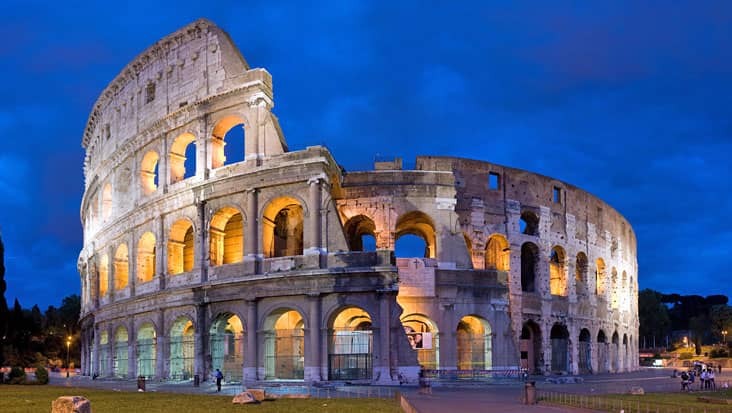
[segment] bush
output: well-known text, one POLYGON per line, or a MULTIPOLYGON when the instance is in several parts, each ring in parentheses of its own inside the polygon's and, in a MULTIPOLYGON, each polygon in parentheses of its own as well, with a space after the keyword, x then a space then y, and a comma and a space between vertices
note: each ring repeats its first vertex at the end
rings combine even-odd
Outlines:
POLYGON ((20 367, 13 367, 10 372, 8 378, 9 376, 9 383, 12 384, 21 384, 25 382, 26 375, 24 369, 20 367))
POLYGON ((689 352, 683 352, 679 354, 679 359, 682 360, 688 360, 693 358, 693 353, 689 352))
POLYGON ((722 348, 718 349, 715 349, 711 350, 710 355, 711 358, 724 358, 729 357, 729 355, 726 349, 722 348))
POLYGON ((48 384, 49 380, 49 374, 47 370, 44 366, 40 365, 36 367, 36 374, 35 372, 36 379, 36 383, 39 384, 48 384))

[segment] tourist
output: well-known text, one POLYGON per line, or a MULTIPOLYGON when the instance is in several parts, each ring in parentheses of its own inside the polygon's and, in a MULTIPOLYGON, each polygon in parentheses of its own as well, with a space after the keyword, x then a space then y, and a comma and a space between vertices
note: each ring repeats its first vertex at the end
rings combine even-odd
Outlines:
POLYGON ((715 378, 715 374, 713 369, 709 369, 707 377, 708 379, 707 387, 712 390, 716 390, 715 378))
POLYGON ((690 375, 685 371, 681 373, 681 381, 682 391, 688 391, 689 389, 690 379, 690 375))
POLYGON ((221 371, 217 367, 215 374, 217 390, 217 392, 220 392, 221 390, 221 385, 223 377, 223 375, 221 371))
POLYGON ((708 388, 708 374, 707 369, 702 369, 700 377, 700 390, 704 390, 708 388))

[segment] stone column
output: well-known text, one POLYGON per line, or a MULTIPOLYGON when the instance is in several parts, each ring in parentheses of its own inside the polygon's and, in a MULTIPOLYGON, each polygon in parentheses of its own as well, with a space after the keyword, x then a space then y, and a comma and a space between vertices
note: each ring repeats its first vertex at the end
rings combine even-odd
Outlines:
POLYGON ((257 371, 258 365, 257 338, 257 302, 254 298, 246 301, 247 308, 246 325, 246 345, 244 355, 244 363, 243 374, 244 382, 252 382, 257 381, 258 377, 257 371))
POLYGON ((262 251, 258 248, 259 244, 258 224, 259 220, 258 213, 258 189, 255 188, 247 190, 246 218, 247 217, 244 239, 244 261, 252 261, 255 263, 254 270, 255 274, 261 274, 261 263, 263 256, 262 251))
POLYGON ((209 262, 207 236, 207 228, 205 214, 206 201, 199 201, 196 205, 197 209, 198 227, 199 234, 198 241, 198 246, 196 255, 197 257, 201 275, 201 282, 203 283, 208 281, 208 266, 209 262))
POLYGON ((158 185, 162 187, 161 189, 161 193, 166 194, 168 191, 168 187, 170 183, 169 172, 169 159, 168 138, 166 133, 162 137, 162 149, 159 157, 158 178, 158 185))
POLYGON ((136 232, 133 230, 128 238, 128 285, 130 293, 130 297, 134 297, 136 293, 135 289, 137 282, 137 254, 138 248, 135 236, 136 232))
POLYGON ((127 366, 128 375, 127 373, 128 378, 132 378, 136 377, 137 369, 137 360, 136 331, 134 322, 134 318, 129 322, 128 335, 128 368, 127 366))
POLYGON ((102 360, 101 362, 106 363, 106 370, 109 376, 114 376, 114 358, 116 357, 115 340, 114 330, 112 330, 111 326, 107 326, 108 336, 108 355, 106 360, 102 360))
POLYGON ((264 101, 256 96, 249 100, 249 123, 244 127, 245 141, 245 150, 244 157, 245 161, 255 161, 255 164, 259 164, 257 162, 260 157, 259 142, 265 140, 260 138, 260 108, 264 101))
POLYGON ((162 217, 158 217, 156 221, 157 232, 156 239, 156 274, 159 280, 158 285, 159 290, 164 290, 166 287, 167 259, 167 254, 166 241, 168 237, 166 232, 164 219, 162 217))
POLYGON ((321 346, 320 342, 321 328, 321 298, 319 293, 308 294, 309 311, 308 317, 307 342, 305 350, 304 369, 304 380, 310 382, 318 382, 322 380, 321 373, 321 346))
POLYGON ((391 291, 381 290, 377 292, 377 298, 379 311, 378 318, 379 338, 378 342, 373 344, 379 346, 378 352, 380 356, 380 360, 374 365, 373 378, 379 377, 378 382, 392 383, 394 379, 391 375, 391 368, 395 360, 392 360, 391 323, 390 317, 391 309, 391 301, 390 303, 391 291))
POLYGON ((107 271, 108 275, 107 282, 107 290, 109 297, 109 302, 113 304, 115 297, 115 285, 114 281, 116 274, 115 262, 114 257, 114 249, 110 246, 107 250, 107 271))
POLYGON ((321 215, 320 211, 321 207, 322 197, 320 178, 312 178, 308 181, 309 187, 309 211, 307 224, 304 254, 307 255, 320 255, 322 251, 321 244, 321 215))
POLYGON ((579 374, 579 333, 578 328, 574 325, 568 327, 569 333, 569 342, 568 342, 570 354, 570 374, 579 374))
POLYGON ((202 381, 206 380, 208 371, 206 371, 205 360, 207 354, 209 353, 208 348, 207 332, 209 328, 206 315, 207 304, 198 305, 196 309, 196 324, 194 348, 195 355, 194 360, 194 374, 198 374, 201 380, 202 381))

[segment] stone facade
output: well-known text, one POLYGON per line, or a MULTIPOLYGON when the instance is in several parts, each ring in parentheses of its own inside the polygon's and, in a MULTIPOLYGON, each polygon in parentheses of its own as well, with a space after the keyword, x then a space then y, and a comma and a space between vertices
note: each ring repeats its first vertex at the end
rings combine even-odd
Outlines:
POLYGON ((637 269, 635 236, 627 220, 598 198, 558 180, 486 162, 444 157, 417 157, 415 170, 402 170, 400 161, 376 163, 374 171, 347 173, 340 168, 326 148, 318 146, 289 152, 275 115, 271 75, 263 69, 251 69, 226 34, 207 20, 199 20, 160 40, 130 63, 106 88, 94 106, 83 137, 85 189, 81 210, 85 242, 78 261, 82 287, 82 370, 88 375, 188 380, 195 374, 207 377, 220 367, 230 381, 304 380, 310 382, 344 380, 384 383, 415 380, 419 368, 462 374, 514 371, 521 367, 540 372, 630 371, 638 367, 637 269), (398 240, 406 235, 420 237, 425 247, 423 257, 394 258, 398 240), (236 130, 244 135, 241 154, 230 153, 236 130))

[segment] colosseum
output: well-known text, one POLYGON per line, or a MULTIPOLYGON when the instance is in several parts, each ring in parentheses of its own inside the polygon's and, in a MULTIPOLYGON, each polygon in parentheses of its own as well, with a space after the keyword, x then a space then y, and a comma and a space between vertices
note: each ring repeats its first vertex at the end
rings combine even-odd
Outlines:
POLYGON ((82 291, 82 370, 85 375, 126 378, 142 376, 159 380, 190 380, 196 375, 205 379, 219 367, 228 381, 253 382, 284 381, 392 384, 414 381, 421 369, 434 376, 455 379, 513 375, 524 367, 535 374, 587 374, 638 369, 637 265, 635 236, 627 220, 602 200, 568 183, 537 174, 484 161, 434 156, 417 156, 414 170, 404 170, 400 158, 375 162, 373 171, 345 171, 323 145, 290 151, 275 115, 272 80, 266 69, 250 68, 227 34, 208 20, 197 20, 157 42, 129 63, 110 83, 95 102, 83 135, 85 190, 80 211, 85 240, 78 262, 82 291))

